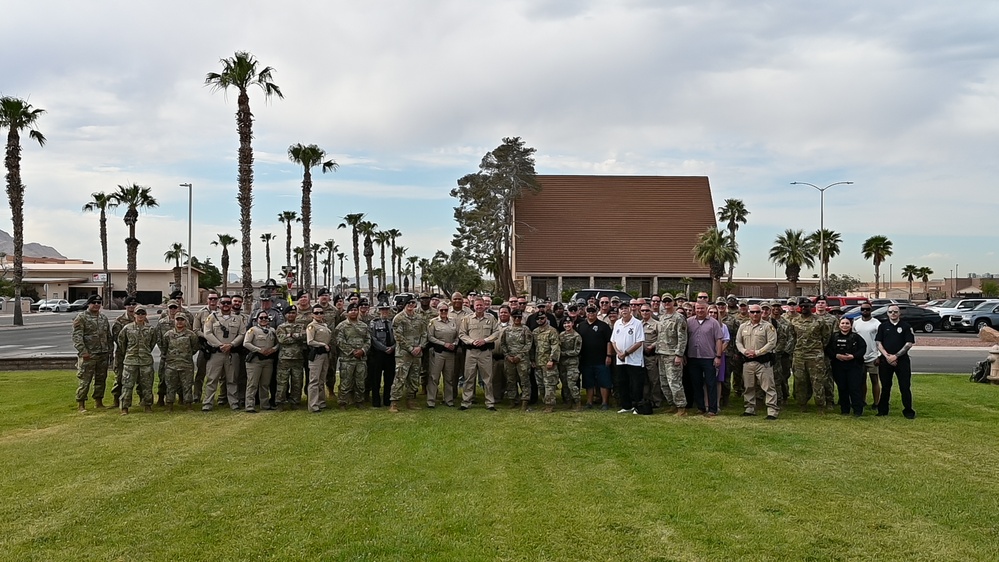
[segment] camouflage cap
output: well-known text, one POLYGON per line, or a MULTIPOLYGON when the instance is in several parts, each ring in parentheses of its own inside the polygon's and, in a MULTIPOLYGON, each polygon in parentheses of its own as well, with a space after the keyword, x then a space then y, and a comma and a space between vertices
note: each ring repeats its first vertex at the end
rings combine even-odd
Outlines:
POLYGON ((743 298, 738 301, 739 306, 748 306, 749 304, 748 299, 743 298))
POLYGON ((448 310, 450 309, 450 305, 446 302, 442 302, 438 304, 437 309, 440 310, 448 310))
POLYGON ((795 306, 799 303, 797 297, 789 297, 786 302, 786 304, 791 306, 795 306))
POLYGON ((175 300, 170 299, 166 304, 167 308, 179 308, 179 303, 175 300))
POLYGON ((728 294, 726 298, 726 300, 731 301, 736 301, 738 300, 735 294, 728 294))
POLYGON ((431 297, 429 293, 427 292, 421 292, 418 297, 420 299, 430 299, 431 297))

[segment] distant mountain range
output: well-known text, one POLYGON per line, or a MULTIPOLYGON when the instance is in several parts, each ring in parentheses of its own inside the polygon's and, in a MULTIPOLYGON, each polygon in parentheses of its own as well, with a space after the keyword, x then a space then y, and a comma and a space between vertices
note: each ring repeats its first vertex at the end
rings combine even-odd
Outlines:
MULTIPOLYGON (((43 257, 65 259, 67 258, 60 253, 55 248, 37 243, 25 243, 23 246, 23 255, 27 257, 45 258, 43 257)), ((5 231, 0 230, 0 253, 5 253, 12 256, 14 252, 13 245, 13 237, 5 231)))

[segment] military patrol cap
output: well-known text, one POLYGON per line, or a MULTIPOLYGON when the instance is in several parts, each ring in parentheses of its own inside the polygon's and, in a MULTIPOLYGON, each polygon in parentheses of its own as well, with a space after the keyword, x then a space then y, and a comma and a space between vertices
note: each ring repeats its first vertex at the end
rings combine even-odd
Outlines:
POLYGON ((661 297, 661 301, 664 302, 673 302, 674 300, 672 296, 668 293, 664 293, 661 297))
POLYGON ((576 304, 581 306, 585 306, 587 301, 586 300, 582 298, 578 298, 576 301, 576 304))
POLYGON ((297 310, 294 306, 288 305, 283 308, 282 312, 285 316, 291 313, 296 313, 297 315, 297 310))
POLYGON ((431 297, 429 293, 427 292, 421 292, 418 298, 421 299, 430 299, 431 297))
POLYGON ((689 300, 686 295, 686 294, 682 293, 678 293, 674 295, 674 300, 677 301, 687 301, 689 300))
POLYGON ((91 295, 87 300, 87 304, 102 304, 103 300, 101 296, 94 294, 96 295, 91 295))
POLYGON ((739 306, 748 306, 749 304, 748 299, 742 298, 744 299, 739 299, 738 302, 739 306))
POLYGON ((141 314, 146 314, 146 310, 144 306, 140 304, 136 308, 134 312, 135 314, 139 314, 141 311, 141 314))
POLYGON ((728 294, 726 298, 727 301, 738 301, 736 295, 732 294, 728 294))
POLYGON ((619 297, 617 296, 613 296, 611 299, 611 303, 617 302, 620 303, 621 301, 619 297))
POLYGON ((322 296, 331 294, 328 288, 322 288, 317 292, 317 296, 322 296))
POLYGON ((721 297, 718 297, 715 302, 715 305, 723 306, 727 306, 726 300, 721 297))
POLYGON ((351 303, 347 305, 346 310, 346 311, 357 310, 359 309, 359 305, 356 303, 351 303))
POLYGON ((170 299, 175 299, 183 297, 183 292, 180 290, 174 290, 170 295, 170 299))
POLYGON ((179 305, 177 301, 173 300, 169 300, 167 303, 167 307, 170 308, 179 308, 179 305))
POLYGON ((763 308, 771 308, 772 306, 772 301, 768 300, 766 300, 759 303, 762 309, 763 308))
POLYGON ((792 306, 796 306, 798 303, 798 299, 795 297, 789 297, 786 302, 786 304, 792 306))
POLYGON ((450 309, 450 305, 446 302, 442 302, 438 304, 437 309, 440 310, 448 310, 450 309))

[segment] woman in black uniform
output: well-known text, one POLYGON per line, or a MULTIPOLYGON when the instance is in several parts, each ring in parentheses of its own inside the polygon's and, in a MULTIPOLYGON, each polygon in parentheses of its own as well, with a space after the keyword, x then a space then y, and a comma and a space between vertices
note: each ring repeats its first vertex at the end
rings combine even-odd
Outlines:
POLYGON ((853 415, 858 417, 863 415, 865 394, 864 379, 865 375, 864 366, 864 357, 866 350, 866 344, 860 335, 852 331, 852 320, 847 318, 841 318, 838 323, 838 328, 832 335, 825 349, 826 354, 831 360, 832 372, 838 391, 841 414, 846 415, 853 411, 853 415))

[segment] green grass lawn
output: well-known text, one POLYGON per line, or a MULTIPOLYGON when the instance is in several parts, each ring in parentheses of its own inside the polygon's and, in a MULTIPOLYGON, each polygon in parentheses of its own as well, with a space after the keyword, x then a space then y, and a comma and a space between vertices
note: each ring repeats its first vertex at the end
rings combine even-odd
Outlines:
POLYGON ((717 418, 619 415, 609 411, 547 414, 441 408, 389 415, 385 409, 311 414, 302 411, 235 414, 227 411, 133 414, 122 418, 113 411, 74 412, 75 375, 69 372, 0 372, 0 560, 596 560, 998 560, 999 551, 999 387, 968 383, 967 377, 932 375, 914 377, 916 421, 902 419, 897 393, 890 418, 825 416, 788 411, 776 422, 739 417, 733 407, 717 418))

